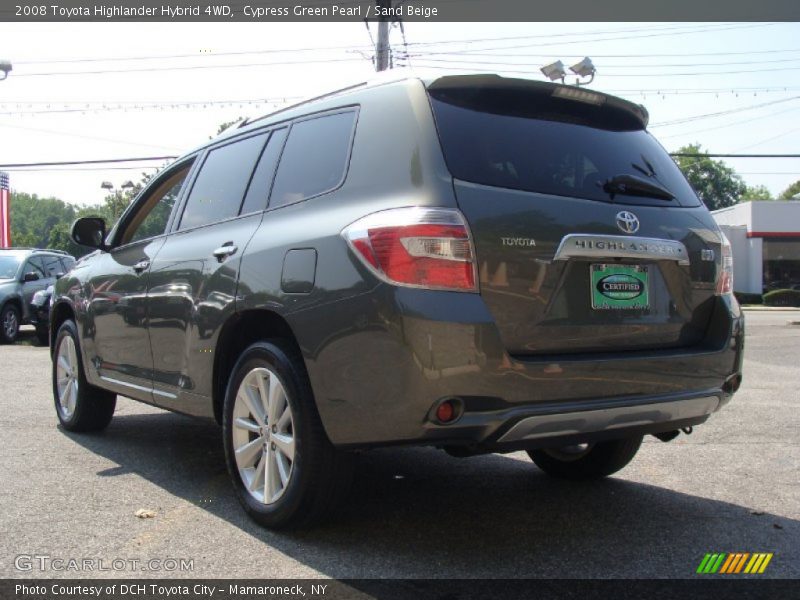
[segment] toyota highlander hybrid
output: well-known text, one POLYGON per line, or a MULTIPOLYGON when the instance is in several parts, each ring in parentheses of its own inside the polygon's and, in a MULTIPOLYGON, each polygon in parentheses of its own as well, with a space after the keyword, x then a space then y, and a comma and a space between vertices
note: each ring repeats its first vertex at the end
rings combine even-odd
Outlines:
POLYGON ((118 394, 170 410, 220 422, 227 464, 238 498, 252 518, 269 527, 305 526, 323 517, 347 492, 356 451, 391 445, 433 445, 457 456, 524 450, 549 475, 575 479, 602 477, 618 471, 634 457, 646 433, 667 441, 703 422, 731 399, 741 382, 744 321, 732 292, 732 259, 728 242, 670 157, 648 131, 645 108, 606 94, 569 86, 487 75, 466 75, 425 80, 413 77, 351 87, 243 124, 177 160, 149 183, 109 232, 101 219, 86 217, 73 224, 73 241, 96 249, 56 284, 51 314, 52 382, 58 419, 70 431, 100 430, 110 423, 118 394))

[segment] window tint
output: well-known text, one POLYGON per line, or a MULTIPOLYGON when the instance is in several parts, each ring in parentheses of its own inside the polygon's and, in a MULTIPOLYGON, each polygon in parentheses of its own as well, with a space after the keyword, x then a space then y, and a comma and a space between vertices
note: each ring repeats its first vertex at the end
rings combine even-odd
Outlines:
POLYGON ((60 273, 66 273, 59 259, 59 257, 51 255, 44 255, 38 258, 42 260, 47 277, 54 277, 60 273))
POLYGON ((267 201, 275 170, 288 130, 284 128, 273 132, 260 158, 249 187, 240 214, 247 214, 252 212, 264 210, 267 205, 267 201))
POLYGON ((36 272, 41 279, 47 276, 45 269, 40 257, 30 257, 25 266, 23 274, 30 272, 36 272))
MULTIPOLYGON (((557 195, 609 201, 609 194, 602 189, 602 183, 617 175, 631 175, 650 181, 670 191, 683 206, 696 206, 700 202, 672 159, 649 133, 641 129, 619 129, 610 116, 604 121, 603 115, 590 120, 579 111, 589 110, 575 102, 559 106, 550 98, 544 109, 537 107, 535 97, 522 108, 512 92, 506 92, 508 97, 499 94, 477 100, 432 94, 432 104, 442 146, 449 169, 455 178, 480 184, 557 195)), ((632 197, 618 194, 615 201, 630 201, 632 197)))
POLYGON ((238 141, 210 151, 191 190, 180 224, 180 230, 199 226, 229 218, 237 215, 254 168, 267 138, 267 133, 238 141))
POLYGON ((133 216, 124 233, 121 240, 123 244, 137 241, 164 234, 171 213, 187 177, 191 166, 191 162, 163 176, 146 198, 136 202, 141 206, 133 216))
POLYGON ((349 156, 350 143, 356 112, 351 111, 320 117, 296 123, 292 127, 282 155, 276 176, 270 202, 271 207, 280 206, 315 196, 334 189, 340 185, 346 172, 349 156))

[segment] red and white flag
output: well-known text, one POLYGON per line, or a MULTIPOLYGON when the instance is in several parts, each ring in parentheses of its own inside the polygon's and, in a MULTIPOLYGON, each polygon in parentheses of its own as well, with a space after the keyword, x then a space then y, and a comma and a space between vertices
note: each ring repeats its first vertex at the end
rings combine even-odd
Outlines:
POLYGON ((11 247, 11 232, 10 209, 10 201, 9 178, 8 173, 0 171, 0 247, 5 248, 11 247))

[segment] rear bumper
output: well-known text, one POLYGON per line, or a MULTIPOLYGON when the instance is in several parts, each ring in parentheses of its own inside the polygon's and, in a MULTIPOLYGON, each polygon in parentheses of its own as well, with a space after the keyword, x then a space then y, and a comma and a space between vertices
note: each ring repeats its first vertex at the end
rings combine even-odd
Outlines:
POLYGON ((338 307, 333 319, 330 306, 320 308, 318 316, 306 312, 291 324, 301 343, 323 426, 334 445, 351 448, 401 444, 482 446, 501 449, 551 443, 561 440, 612 437, 672 430, 703 422, 730 399, 741 380, 744 322, 735 299, 718 298, 705 342, 693 348, 613 353, 517 357, 507 354, 492 318, 479 295, 380 287, 368 295, 360 296, 338 307), (445 397, 458 397, 464 404, 464 413, 455 423, 440 426, 429 418, 433 404, 445 397), (333 321, 340 326, 334 333, 327 329, 333 321))

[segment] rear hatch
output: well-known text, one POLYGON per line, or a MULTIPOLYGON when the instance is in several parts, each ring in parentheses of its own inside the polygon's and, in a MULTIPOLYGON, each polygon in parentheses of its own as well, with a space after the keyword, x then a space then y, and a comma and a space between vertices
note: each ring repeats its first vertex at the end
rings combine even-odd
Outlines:
POLYGON ((703 340, 715 302, 716 265, 720 260, 720 238, 713 220, 668 154, 646 130, 647 114, 643 108, 623 100, 574 87, 489 76, 442 77, 427 86, 445 159, 453 177, 456 199, 471 228, 476 252, 481 293, 494 318, 508 352, 518 355, 624 351, 695 346, 703 340))

